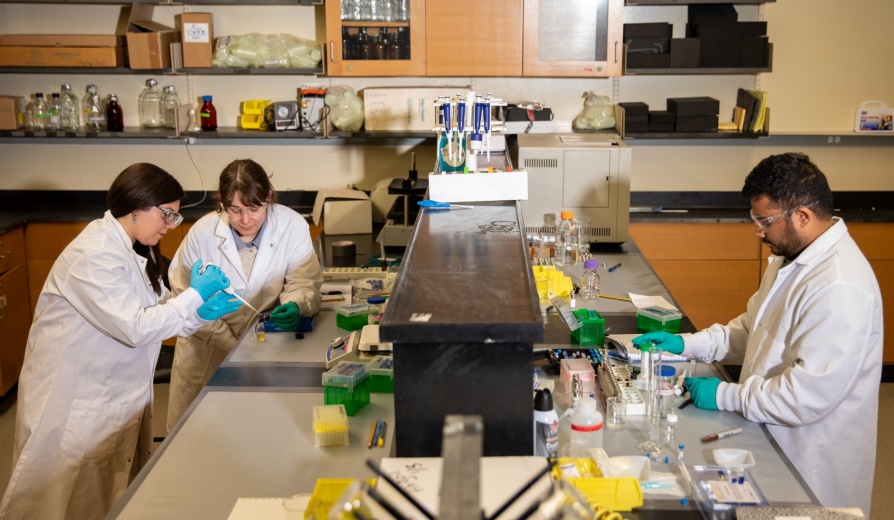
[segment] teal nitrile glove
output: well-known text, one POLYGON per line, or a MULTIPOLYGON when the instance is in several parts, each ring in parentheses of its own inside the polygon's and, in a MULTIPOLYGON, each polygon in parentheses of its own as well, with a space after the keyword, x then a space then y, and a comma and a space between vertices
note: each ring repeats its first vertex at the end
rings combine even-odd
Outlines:
POLYGON ((656 331, 644 334, 632 339, 632 343, 637 347, 642 344, 648 344, 653 343, 662 350, 675 354, 682 354, 684 347, 684 343, 682 337, 678 335, 662 331, 656 331))
POLYGON ((684 381, 685 386, 688 388, 693 404, 699 408, 710 410, 718 410, 716 393, 721 381, 720 379, 713 377, 694 377, 696 378, 687 377, 684 381))
POLYGON ((271 313, 269 319, 276 326, 286 331, 294 331, 298 326, 300 319, 300 310, 298 304, 294 302, 287 302, 276 307, 271 313))
POLYGON ((192 266, 190 286, 200 293, 203 299, 207 302, 211 296, 218 292, 229 287, 230 281, 220 268, 214 265, 210 265, 201 273, 202 260, 200 259, 192 266))
POLYGON ((197 309, 197 314, 204 320, 210 321, 218 319, 224 315, 236 311, 242 304, 241 300, 235 299, 231 300, 232 296, 222 291, 219 291, 213 295, 197 309))

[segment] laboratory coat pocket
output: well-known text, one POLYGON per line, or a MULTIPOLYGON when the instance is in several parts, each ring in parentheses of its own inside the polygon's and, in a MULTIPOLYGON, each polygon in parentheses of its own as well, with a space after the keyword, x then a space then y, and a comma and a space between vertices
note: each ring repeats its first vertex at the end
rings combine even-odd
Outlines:
POLYGON ((93 402, 74 398, 61 442, 62 451, 69 456, 77 458, 96 459, 103 459, 108 457, 113 453, 118 442, 118 437, 124 426, 127 416, 127 406, 93 402))

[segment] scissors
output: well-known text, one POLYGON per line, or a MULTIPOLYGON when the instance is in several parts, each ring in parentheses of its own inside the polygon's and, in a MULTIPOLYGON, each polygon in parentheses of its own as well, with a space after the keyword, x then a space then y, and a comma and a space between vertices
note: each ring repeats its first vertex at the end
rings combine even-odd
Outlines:
POLYGON ((419 206, 427 208, 442 209, 473 209, 473 206, 465 205, 461 205, 451 204, 446 202, 442 202, 431 200, 424 200, 416 202, 419 206))
MULTIPOLYGON (((232 287, 228 287, 222 291, 234 297, 239 300, 251 309, 256 314, 260 315, 261 313, 256 309, 233 289, 232 287)), ((200 268, 199 273, 203 274, 207 267, 215 264, 209 261, 204 263, 200 268)))

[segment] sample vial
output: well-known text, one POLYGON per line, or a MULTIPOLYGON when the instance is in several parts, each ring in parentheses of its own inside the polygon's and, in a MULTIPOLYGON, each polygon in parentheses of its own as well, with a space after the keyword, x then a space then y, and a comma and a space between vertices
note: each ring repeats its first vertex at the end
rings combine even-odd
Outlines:
POLYGON ((258 342, 266 342, 266 335, 265 324, 263 320, 259 319, 255 326, 256 337, 258 342))
POLYGON ((384 296, 371 296, 367 298, 368 310, 368 325, 378 325, 381 320, 381 316, 384 310, 385 298, 384 296))
POLYGON ((199 116, 200 114, 201 127, 203 131, 214 131, 217 127, 217 119, 216 110, 212 102, 213 98, 209 95, 205 95, 203 98, 203 105, 200 110, 199 116))
MULTIPOLYGON (((667 415, 662 438, 663 442, 669 446, 675 441, 676 437, 676 432, 678 421, 678 416, 674 413, 669 413, 667 415)), ((682 453, 682 447, 681 450, 682 453)))
POLYGON ((599 263, 598 260, 590 259, 584 262, 584 266, 585 270, 581 278, 581 288, 580 293, 583 298, 587 300, 592 300, 598 298, 600 289, 600 276, 598 272, 599 263))

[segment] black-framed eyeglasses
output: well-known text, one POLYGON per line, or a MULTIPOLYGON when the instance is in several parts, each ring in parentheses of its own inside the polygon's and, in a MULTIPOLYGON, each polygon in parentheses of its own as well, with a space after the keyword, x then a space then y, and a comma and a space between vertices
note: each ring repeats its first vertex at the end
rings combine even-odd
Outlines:
POLYGON ((162 211, 163 215, 163 220, 166 225, 175 227, 180 225, 183 220, 183 216, 180 214, 164 207, 160 206, 154 206, 158 209, 162 211))

